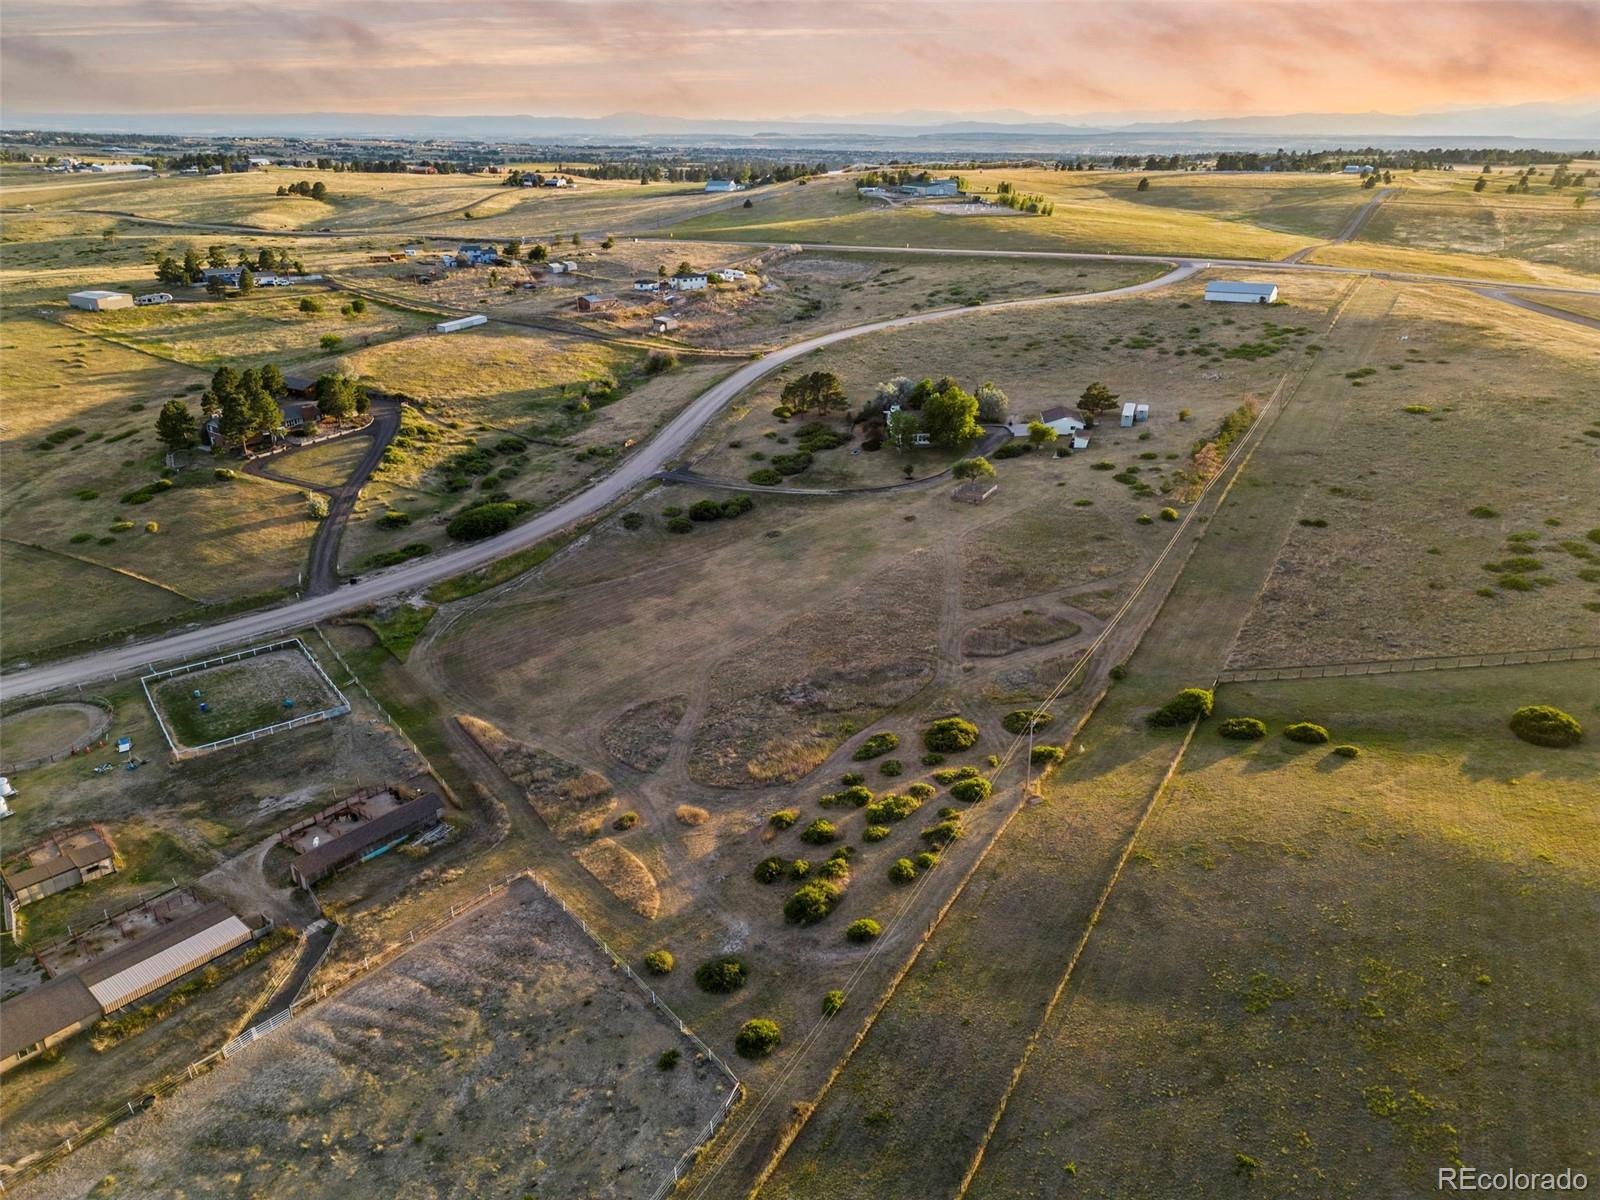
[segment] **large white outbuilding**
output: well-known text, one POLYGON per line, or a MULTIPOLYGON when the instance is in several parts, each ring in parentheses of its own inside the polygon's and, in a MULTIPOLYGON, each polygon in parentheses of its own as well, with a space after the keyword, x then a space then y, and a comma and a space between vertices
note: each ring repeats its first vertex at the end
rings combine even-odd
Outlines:
POLYGON ((438 323, 435 328, 437 333, 449 333, 477 326, 486 324, 488 319, 484 314, 476 314, 438 323))
POLYGON ((1270 304, 1278 300, 1278 287, 1273 284, 1215 280, 1207 283, 1204 295, 1206 301, 1215 302, 1270 304))
POLYGON ((75 308, 92 311, 103 311, 134 307, 134 297, 130 294, 104 290, 87 290, 70 294, 67 298, 69 305, 75 308))

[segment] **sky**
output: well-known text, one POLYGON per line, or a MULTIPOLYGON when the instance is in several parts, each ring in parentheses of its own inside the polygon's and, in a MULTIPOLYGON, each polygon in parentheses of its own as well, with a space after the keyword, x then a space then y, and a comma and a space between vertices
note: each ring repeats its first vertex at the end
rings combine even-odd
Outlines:
POLYGON ((1128 0, 503 0, 5 0, 0 12, 0 105, 10 112, 334 112, 593 117, 627 111, 687 117, 791 118, 895 113, 910 109, 977 112, 1009 110, 1052 115, 1141 112, 1216 116, 1324 111, 1412 112, 1594 97, 1600 52, 1600 0, 1128 0))

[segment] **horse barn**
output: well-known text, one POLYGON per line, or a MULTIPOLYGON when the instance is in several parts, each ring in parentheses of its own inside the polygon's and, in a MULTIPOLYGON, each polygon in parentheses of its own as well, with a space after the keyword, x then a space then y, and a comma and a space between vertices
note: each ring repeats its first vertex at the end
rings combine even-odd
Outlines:
POLYGON ((0 1071, 4 1071, 89 1026, 106 1015, 135 1002, 247 942, 268 926, 264 920, 254 929, 221 903, 209 903, 161 928, 0 1004, 0 1071))
POLYGON ((1276 303, 1279 295, 1277 286, 1273 284, 1236 281, 1213 280, 1207 283, 1204 294, 1204 301, 1214 302, 1268 304, 1276 303))
POLYGON ((344 867, 376 857, 413 835, 438 825, 443 815, 443 802, 436 792, 406 800, 401 789, 382 787, 356 794, 280 832, 278 841, 300 852, 288 868, 295 883, 306 890, 344 867))
POLYGON ((115 849, 109 837, 97 825, 54 834, 24 852, 29 865, 12 870, 0 870, 0 877, 18 907, 115 872, 115 849))

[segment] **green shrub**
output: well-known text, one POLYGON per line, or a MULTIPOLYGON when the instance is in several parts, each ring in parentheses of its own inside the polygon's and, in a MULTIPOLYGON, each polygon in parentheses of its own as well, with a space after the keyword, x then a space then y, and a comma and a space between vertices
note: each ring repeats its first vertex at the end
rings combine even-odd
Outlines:
POLYGON ((1091 464, 1091 469, 1099 471, 1116 471, 1116 464, 1113 462, 1102 460, 1091 464))
POLYGON ((784 909, 785 919, 791 923, 808 925, 822 920, 833 910, 841 896, 840 889, 832 883, 824 880, 814 880, 799 887, 786 903, 784 909))
POLYGON ((764 467, 747 474, 747 483, 763 486, 771 486, 781 483, 783 478, 779 471, 769 467, 764 467))
POLYGON ((645 954, 643 961, 645 967, 651 974, 660 975, 670 974, 674 968, 675 962, 673 955, 667 949, 659 949, 645 954))
POLYGON ((1034 448, 1032 444, 1025 440, 1018 438, 1003 444, 993 451, 992 457, 999 460, 1004 460, 1022 456, 1032 452, 1034 448))
POLYGON ((688 516, 692 521, 703 522, 719 520, 722 516, 722 506, 719 501, 708 499, 704 499, 693 502, 689 507, 688 516))
MULTIPOLYGON (((657 1068, 663 1071, 673 1070, 680 1061, 681 1055, 679 1050, 675 1048, 670 1048, 663 1051, 658 1057, 656 1061, 657 1068)), ((416 1137, 421 1138, 420 1132, 416 1137)))
POLYGON ((728 994, 743 986, 747 979, 748 971, 745 963, 736 956, 728 955, 709 960, 696 969, 695 978, 697 985, 706 992, 716 994, 728 994))
POLYGON ((134 522, 124 520, 120 520, 111 524, 108 528, 111 533, 118 533, 128 531, 134 529, 134 522))
POLYGON ((146 533, 154 534, 159 532, 159 524, 155 521, 149 521, 144 524, 144 529, 146 533))
POLYGON ((979 731, 975 725, 961 718, 951 717, 935 721, 922 735, 927 750, 943 753, 957 753, 971 748, 978 741, 979 731))
POLYGON ((825 808, 840 807, 863 807, 871 802, 873 798, 872 792, 864 786, 857 784, 845 788, 838 792, 825 794, 818 802, 825 808))
POLYGON ((846 930, 846 938, 850 941, 856 943, 864 943, 876 939, 881 933, 881 927, 876 921, 870 918, 861 918, 851 923, 846 930))
POLYGON ((817 818, 800 833, 800 839, 808 844, 821 845, 831 843, 837 839, 837 831, 835 826, 825 819, 817 818))
POLYGON ((976 803, 989 797, 992 792, 992 784, 987 778, 979 777, 960 781, 951 788, 951 797, 965 803, 976 803))
POLYGON ((446 527, 447 534, 457 540, 478 540, 499 534, 511 528, 517 519, 529 507, 523 502, 489 502, 468 507, 453 517, 446 527))
POLYGON ((884 795, 866 807, 864 812, 865 820, 871 825, 882 825, 901 820, 915 812, 923 804, 923 800, 912 796, 889 793, 884 795))
POLYGON ((1481 519, 1490 519, 1499 515, 1496 509, 1486 505, 1481 505, 1473 507, 1469 511, 1469 515, 1481 519))
POLYGON ((1170 507, 1163 507, 1158 514, 1162 520, 1173 522, 1177 521, 1180 517, 1177 509, 1170 507))
POLYGON ((859 772, 852 771, 844 773, 841 777, 841 783, 847 786, 851 786, 864 783, 864 776, 859 772))
POLYGON ((73 535, 68 539, 71 544, 80 544, 92 541, 95 535, 89 532, 80 532, 73 535))
POLYGON ((905 789, 906 794, 918 800, 925 800, 932 797, 937 792, 933 786, 923 781, 919 781, 908 785, 905 789))
POLYGON ((770 468, 782 476, 796 475, 807 469, 813 462, 812 455, 804 450, 790 453, 773 455, 770 460, 770 468))
POLYGON ((1006 732, 1016 735, 1044 728, 1053 722, 1053 715, 1043 710, 1013 710, 1002 719, 1002 726, 1006 732))
POLYGON ((812 864, 806 859, 797 859, 789 864, 788 873, 790 877, 797 880, 802 879, 809 875, 812 869, 812 864))
POLYGON ((873 842, 880 841, 888 837, 892 831, 889 826, 881 824, 869 824, 863 829, 862 838, 863 842, 873 842))
POLYGON ((784 859, 778 856, 770 856, 758 862, 753 871, 753 876, 758 883, 769 884, 776 881, 785 875, 788 864, 784 859))
POLYGON ((781 1042, 781 1030, 777 1023, 769 1019, 751 1019, 742 1025, 735 1039, 735 1048, 741 1056, 753 1059, 768 1056, 781 1042))
POLYGON ((1149 525, 1153 524, 1153 518, 1146 514, 1140 514, 1136 519, 1136 523, 1143 525, 1149 525))
POLYGON ((917 877, 918 873, 914 863, 908 858, 900 858, 888 869, 888 877, 891 882, 899 884, 909 883, 917 877))
POLYGON ((932 846, 941 850, 962 836, 962 830, 959 820, 944 820, 931 827, 922 830, 920 836, 932 846))
POLYGON ((936 852, 924 851, 916 855, 913 861, 919 871, 926 871, 935 866, 938 860, 936 852))
POLYGON ((628 512, 622 516, 620 523, 624 529, 631 531, 637 530, 645 525, 645 520, 644 515, 638 512, 628 512))
POLYGON ((1360 751, 1359 747, 1349 744, 1342 744, 1332 748, 1331 753, 1347 759, 1354 759, 1360 755, 1360 751))
POLYGON ((979 769, 974 766, 968 765, 957 768, 952 768, 935 772, 933 777, 939 785, 947 786, 959 780, 977 777, 980 773, 979 769))
POLYGON ((1234 717, 1223 720, 1218 727, 1219 736, 1235 740, 1257 740, 1266 736, 1267 728, 1263 721, 1250 717, 1234 717))
POLYGON ((1517 708, 1510 720, 1510 727, 1518 738, 1536 745, 1555 748, 1569 747, 1581 740, 1583 733, 1580 723, 1568 713, 1549 705, 1534 705, 1517 708))
POLYGON ((897 759, 890 758, 881 761, 878 768, 880 773, 886 777, 897 777, 903 773, 903 763, 897 759))
POLYGON ((412 522, 411 516, 403 511, 391 510, 386 512, 378 518, 377 523, 379 528, 387 530, 399 529, 409 526, 412 522))
POLYGON ((613 829, 620 831, 625 831, 632 828, 638 823, 639 815, 636 811, 629 810, 619 815, 613 822, 613 829))
POLYGON ((898 747, 899 739, 896 733, 886 731, 872 734, 852 753, 852 760, 863 761, 882 756, 898 747))
POLYGON ((836 1015, 842 1008, 845 1001, 845 993, 841 990, 830 990, 824 995, 821 1007, 822 1015, 827 1018, 836 1015))
POLYGON ((1033 766, 1040 767, 1060 763, 1065 757, 1065 751, 1063 747, 1052 745, 1036 745, 1031 752, 1030 759, 1033 766))
POLYGON ((830 857, 817 868, 817 873, 821 878, 831 880, 839 880, 846 879, 849 874, 849 863, 847 859, 836 857, 830 857))
POLYGON ((1147 722, 1154 727, 1173 727, 1209 717, 1215 704, 1213 694, 1209 689, 1197 688, 1187 688, 1181 690, 1147 717, 1147 722))
POLYGON ((946 756, 942 754, 934 752, 928 752, 921 756, 920 763, 925 766, 936 766, 941 764, 946 760, 946 756))
POLYGON ((726 519, 734 519, 754 509, 754 501, 748 496, 741 495, 723 501, 720 506, 720 515, 726 519))
POLYGON ((682 516, 670 518, 665 525, 669 532, 676 534, 683 534, 692 531, 693 523, 690 518, 682 516))
POLYGON ((1330 741, 1328 732, 1323 726, 1310 722, 1297 722, 1286 726, 1283 732, 1286 738, 1297 743, 1310 744, 1321 744, 1330 741))
POLYGON ((798 811, 793 809, 785 809, 774 812, 769 818, 769 823, 774 827, 780 830, 786 830, 795 824, 799 815, 798 811))

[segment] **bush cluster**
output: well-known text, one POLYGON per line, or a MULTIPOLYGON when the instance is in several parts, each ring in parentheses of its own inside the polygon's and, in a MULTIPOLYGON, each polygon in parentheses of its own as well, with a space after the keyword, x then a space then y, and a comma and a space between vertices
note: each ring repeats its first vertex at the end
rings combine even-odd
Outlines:
POLYGON ((1002 726, 1005 731, 1014 735, 1019 735, 1041 729, 1053 722, 1053 714, 1040 710, 1013 710, 1002 719, 1002 726))
POLYGON ((753 871, 753 876, 757 882, 768 884, 775 882, 784 876, 789 864, 782 858, 778 856, 770 856, 758 862, 753 871))
POLYGON ((1065 758, 1065 751, 1062 747, 1053 745, 1036 745, 1033 749, 1030 756, 1032 765, 1038 767, 1057 764, 1065 758))
POLYGON ((769 818, 769 823, 774 827, 780 830, 786 830, 795 824, 799 815, 798 811, 793 809, 785 809, 774 812, 769 818))
POLYGON ((899 744, 899 737, 894 732, 884 731, 870 735, 853 753, 851 758, 856 761, 864 761, 884 755, 897 748, 899 744))
POLYGON ((446 525, 446 532, 452 538, 465 541, 478 540, 499 534, 511 528, 519 517, 533 506, 523 501, 491 502, 470 506, 459 513, 446 525))
POLYGON ((1286 738, 1297 743, 1310 744, 1321 744, 1330 741, 1328 732, 1323 726, 1310 722, 1297 722, 1286 726, 1283 732, 1286 738))
POLYGON ((649 972, 656 975, 666 975, 671 973, 675 965, 674 956, 667 949, 659 949, 645 954, 643 961, 644 965, 649 972))
POLYGON ((846 938, 850 941, 856 943, 864 943, 876 939, 881 933, 881 926, 874 920, 870 918, 861 918, 851 923, 846 930, 846 938))
POLYGON ((880 824, 869 824, 864 828, 861 839, 865 842, 873 842, 880 841, 888 837, 892 831, 889 826, 880 824))
POLYGON ((867 806, 864 813, 866 821, 871 825, 883 825, 901 820, 915 812, 922 805, 923 801, 910 795, 888 793, 867 806))
POLYGON ((972 723, 956 716, 934 721, 922 735, 927 750, 943 753, 955 753, 967 750, 977 743, 979 733, 978 728, 972 723))
POLYGON ((878 768, 880 773, 886 777, 897 777, 903 773, 903 764, 899 759, 889 758, 881 761, 878 768))
POLYGON ((1357 746, 1349 744, 1342 744, 1332 748, 1332 753, 1344 758, 1353 759, 1360 755, 1360 750, 1357 746))
POLYGON ((936 790, 933 786, 923 781, 918 781, 907 786, 905 790, 906 794, 918 800, 925 800, 933 796, 936 790))
POLYGON ((800 833, 800 839, 808 844, 821 845, 831 843, 837 839, 837 829, 832 823, 822 818, 817 818, 800 833))
POLYGON ((748 971, 745 963, 738 956, 728 955, 707 961, 695 970, 696 984, 704 991, 715 994, 728 994, 743 986, 747 979, 748 971))
POLYGON ((921 831, 921 838, 937 849, 943 849, 963 835, 959 819, 948 819, 921 831))
POLYGON ((951 789, 952 798, 965 803, 976 803, 989 797, 992 792, 992 785, 989 779, 981 777, 962 780, 956 783, 951 789))
POLYGON ((688 509, 688 516, 691 521, 706 522, 724 519, 735 519, 752 510, 755 503, 750 497, 741 495, 720 502, 709 499, 702 499, 691 504, 688 509))
POLYGON ((818 802, 825 808, 840 807, 864 807, 872 801, 873 793, 863 785, 855 784, 836 792, 823 795, 818 802))
POLYGON ((935 772, 933 777, 938 784, 947 786, 961 779, 973 778, 980 774, 979 769, 974 766, 968 765, 957 768, 951 768, 935 772))
POLYGON ((1517 737, 1532 744, 1555 748, 1569 747, 1581 740, 1583 733, 1580 723, 1568 713, 1549 705, 1531 705, 1516 709, 1510 720, 1510 727, 1517 737))
POLYGON ((843 894, 836 885, 824 880, 814 880, 799 887, 785 904, 784 913, 786 919, 791 923, 807 925, 820 921, 830 914, 843 894))
POLYGON ((1257 740, 1266 736, 1267 728, 1264 722, 1252 717, 1234 717, 1223 720, 1218 727, 1218 732, 1222 737, 1237 740, 1257 740))
POLYGON ((824 996, 821 1007, 822 1015, 827 1018, 836 1015, 842 1008, 845 1001, 845 993, 841 990, 829 990, 824 996))
POLYGON ((1173 727, 1209 717, 1215 704, 1213 694, 1209 689, 1197 688, 1186 688, 1177 693, 1159 708, 1148 715, 1147 722, 1154 727, 1173 727))
POLYGON ((917 877, 918 873, 914 863, 908 858, 900 858, 888 869, 888 877, 890 881, 899 884, 909 883, 917 877))
POLYGON ((764 467, 747 474, 747 482, 761 486, 772 486, 782 482, 783 476, 776 470, 770 467, 764 467))
POLYGON ((768 1056, 781 1042, 781 1030, 777 1023, 769 1019, 751 1019, 742 1025, 735 1039, 735 1047, 740 1055, 747 1058, 758 1058, 768 1056))

